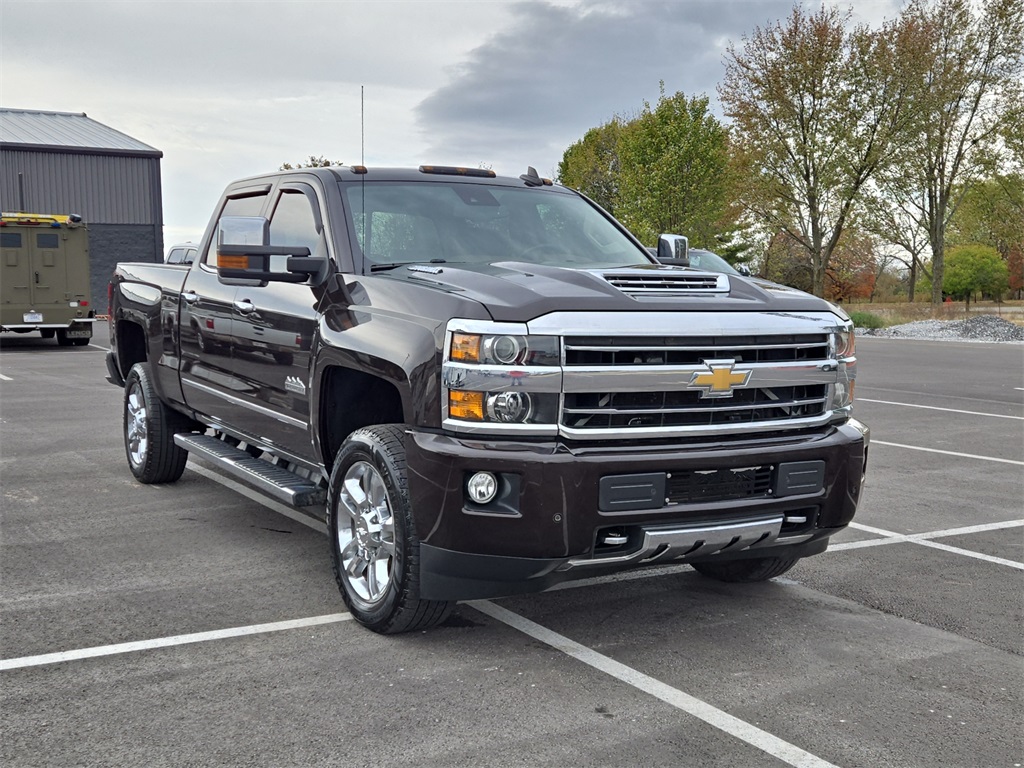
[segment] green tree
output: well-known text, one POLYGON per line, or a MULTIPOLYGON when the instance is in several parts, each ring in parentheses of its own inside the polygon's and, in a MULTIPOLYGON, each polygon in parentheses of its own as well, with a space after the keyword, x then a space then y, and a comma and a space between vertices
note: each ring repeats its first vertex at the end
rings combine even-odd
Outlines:
POLYGON ((714 248, 726 205, 727 181, 727 129, 708 111, 709 99, 705 95, 689 98, 678 92, 671 96, 665 95, 663 84, 661 95, 655 108, 646 102, 640 114, 622 127, 619 134, 618 153, 620 168, 616 216, 645 243, 653 244, 661 232, 686 234, 694 246, 714 248))
POLYGON ((618 194, 620 166, 618 152, 618 145, 621 123, 619 118, 614 118, 607 123, 587 131, 583 138, 566 149, 558 168, 559 181, 563 184, 578 190, 589 197, 614 216, 618 194))
POLYGON ((947 229, 964 195, 981 179, 991 174, 993 164, 1012 152, 1021 135, 1015 116, 1023 115, 1021 74, 1024 70, 1024 5, 1018 0, 912 0, 899 19, 899 30, 918 41, 905 69, 915 120, 898 161, 882 180, 883 193, 913 211, 916 224, 927 234, 932 255, 932 302, 939 303, 943 296, 947 229))
POLYGON ((293 164, 285 162, 280 166, 279 170, 288 170, 306 168, 312 168, 336 166, 341 166, 345 164, 340 161, 333 161, 328 159, 323 156, 318 156, 310 155, 307 161, 304 161, 293 164))
POLYGON ((982 244, 995 247, 1005 258, 1014 245, 1024 245, 1024 173, 1000 174, 985 180, 964 191, 961 202, 951 219, 947 233, 950 244, 982 244))
POLYGON ((975 245, 953 247, 948 254, 943 286, 944 291, 952 296, 964 298, 967 308, 975 291, 997 297, 1009 287, 1007 266, 997 250, 989 246, 975 245))
POLYGON ((824 296, 827 268, 870 178, 888 161, 907 122, 907 75, 904 71, 906 43, 893 24, 876 33, 862 27, 847 31, 849 15, 825 6, 810 15, 797 4, 787 20, 769 28, 757 28, 740 49, 731 44, 727 51, 725 77, 719 88, 720 99, 733 122, 738 154, 747 170, 748 184, 744 199, 747 209, 772 231, 783 232, 807 252, 813 293, 824 296))
POLYGON ((622 221, 642 241, 652 246, 660 233, 687 234, 693 246, 714 249, 725 242, 734 262, 743 245, 732 242, 738 238, 728 210, 730 181, 726 130, 709 111, 707 96, 688 98, 683 94, 665 95, 664 84, 656 106, 645 102, 642 111, 632 118, 618 117, 590 131, 566 150, 559 165, 559 181, 583 192, 622 221))

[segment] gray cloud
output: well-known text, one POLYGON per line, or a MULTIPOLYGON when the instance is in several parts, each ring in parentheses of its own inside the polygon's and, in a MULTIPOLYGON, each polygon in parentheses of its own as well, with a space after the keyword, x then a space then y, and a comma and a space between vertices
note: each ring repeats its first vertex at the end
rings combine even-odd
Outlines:
POLYGON ((583 3, 569 7, 540 2, 519 3, 508 27, 471 52, 467 59, 450 70, 450 80, 420 103, 416 112, 431 152, 447 157, 456 146, 465 157, 514 162, 534 161, 542 172, 552 172, 565 148, 589 129, 619 114, 631 114, 658 97, 658 82, 664 80, 667 93, 708 94, 714 103, 716 86, 723 73, 722 53, 729 41, 739 43, 743 33, 786 16, 793 5, 791 0, 690 1, 636 0, 629 2, 583 3))

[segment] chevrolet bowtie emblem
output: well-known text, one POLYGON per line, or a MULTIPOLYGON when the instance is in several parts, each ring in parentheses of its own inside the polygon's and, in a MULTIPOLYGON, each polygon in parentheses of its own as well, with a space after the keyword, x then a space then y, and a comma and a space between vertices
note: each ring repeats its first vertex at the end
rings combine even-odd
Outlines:
POLYGON ((701 398, 713 398, 732 397, 734 388, 745 386, 751 377, 752 370, 734 371, 736 360, 709 360, 704 363, 708 370, 707 372, 700 371, 693 373, 689 383, 689 388, 701 389, 701 398))

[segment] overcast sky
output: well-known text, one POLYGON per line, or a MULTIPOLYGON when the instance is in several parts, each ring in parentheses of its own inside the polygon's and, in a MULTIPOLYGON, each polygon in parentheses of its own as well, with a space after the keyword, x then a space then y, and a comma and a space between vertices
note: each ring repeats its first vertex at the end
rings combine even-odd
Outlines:
MULTIPOLYGON (((668 93, 709 94, 717 113, 716 86, 723 74, 723 50, 757 27, 772 24, 788 15, 794 0, 460 0, 263 0, 130 0, 123 2, 0 0, 0 106, 82 113, 162 151, 165 244, 201 238, 215 200, 229 181, 318 155, 353 165, 361 160, 360 86, 365 88, 365 165, 372 166, 435 164, 487 165, 500 174, 519 175, 530 165, 552 178, 565 149, 592 127, 657 101, 661 80, 668 93)), ((855 20, 875 24, 896 14, 900 0, 856 0, 838 5, 852 10, 855 20)))

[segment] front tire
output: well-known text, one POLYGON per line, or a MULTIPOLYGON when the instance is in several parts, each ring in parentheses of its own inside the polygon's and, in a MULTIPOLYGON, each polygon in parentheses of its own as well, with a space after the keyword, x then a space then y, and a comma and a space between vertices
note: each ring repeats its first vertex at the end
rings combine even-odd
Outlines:
POLYGON ((350 435, 336 457, 329 484, 327 511, 333 568, 343 599, 355 619, 371 630, 383 634, 393 634, 430 628, 444 620, 452 610, 452 602, 424 600, 419 597, 419 541, 416 534, 408 492, 403 429, 397 425, 382 425, 360 429, 350 435))
POLYGON ((148 484, 173 482, 181 477, 187 461, 188 453, 174 443, 174 433, 191 431, 193 424, 188 418, 167 407, 159 398, 152 383, 152 376, 149 363, 137 363, 132 368, 125 380, 124 393, 123 426, 126 455, 131 472, 139 482, 148 484))
POLYGON ((698 562, 690 564, 703 575, 720 581, 734 583, 747 583, 762 582, 781 575, 789 570, 798 562, 800 558, 767 557, 723 562, 698 562))

